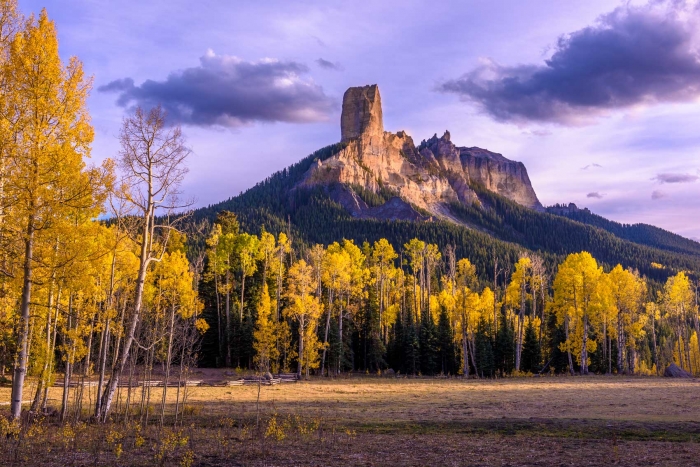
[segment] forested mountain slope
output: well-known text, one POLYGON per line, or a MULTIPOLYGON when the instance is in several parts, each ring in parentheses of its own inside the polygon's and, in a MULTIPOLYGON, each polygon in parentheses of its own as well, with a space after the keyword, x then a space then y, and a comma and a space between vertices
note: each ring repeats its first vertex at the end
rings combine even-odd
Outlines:
POLYGON ((333 156, 345 147, 345 142, 323 148, 284 170, 274 174, 239 196, 194 212, 194 218, 214 220, 217 213, 225 209, 236 213, 243 229, 257 233, 262 228, 274 233, 289 230, 297 246, 326 243, 347 238, 360 243, 386 237, 398 250, 404 242, 416 237, 443 247, 450 243, 457 247, 459 254, 470 258, 482 275, 482 280, 488 280, 489 271, 493 270, 494 255, 504 264, 513 264, 522 248, 541 252, 549 264, 553 264, 566 254, 586 250, 603 263, 612 266, 618 263, 635 268, 651 279, 661 281, 677 270, 700 270, 700 253, 669 251, 667 243, 647 243, 630 241, 602 228, 554 214, 532 210, 475 184, 471 186, 480 201, 471 205, 453 203, 450 208, 455 219, 464 223, 432 219, 413 221, 356 218, 330 197, 330 193, 339 188, 352 191, 370 205, 380 205, 392 199, 392 193, 381 190, 375 193, 353 187, 324 186, 304 187, 298 185, 312 166, 333 156), (659 268, 653 262, 665 267, 659 268))
POLYGON ((580 209, 574 203, 567 205, 557 205, 546 208, 547 212, 563 216, 576 221, 603 229, 619 237, 633 242, 680 253, 695 255, 700 255, 700 243, 665 230, 648 224, 639 223, 635 224, 624 224, 609 220, 593 213, 587 208, 580 209))

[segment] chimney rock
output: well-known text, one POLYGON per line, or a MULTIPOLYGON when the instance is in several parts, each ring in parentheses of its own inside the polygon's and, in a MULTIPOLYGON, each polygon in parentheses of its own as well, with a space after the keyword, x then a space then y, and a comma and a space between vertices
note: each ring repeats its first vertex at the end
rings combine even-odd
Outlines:
POLYGON ((341 141, 347 141, 365 136, 383 135, 383 123, 380 93, 377 84, 360 87, 351 87, 345 93, 343 99, 341 121, 341 141))

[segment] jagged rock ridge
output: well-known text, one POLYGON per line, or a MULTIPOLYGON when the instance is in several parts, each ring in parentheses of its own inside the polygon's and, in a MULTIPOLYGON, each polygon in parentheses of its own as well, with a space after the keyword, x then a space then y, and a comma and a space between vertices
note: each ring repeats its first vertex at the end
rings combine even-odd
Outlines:
POLYGON ((544 210, 531 185, 525 166, 519 162, 512 161, 499 154, 475 147, 458 147, 453 144, 447 130, 440 139, 436 135, 416 147, 411 137, 403 131, 393 133, 384 131, 383 126, 380 91, 377 85, 349 88, 344 95, 341 119, 341 139, 347 146, 337 154, 324 161, 318 161, 305 175, 302 186, 330 185, 358 186, 376 193, 381 189, 396 193, 399 199, 392 199, 385 210, 361 206, 347 188, 332 191, 330 195, 356 217, 404 218, 408 219, 425 218, 412 205, 440 218, 456 220, 449 210, 452 203, 480 203, 470 184, 477 183, 526 207, 540 211, 544 210))

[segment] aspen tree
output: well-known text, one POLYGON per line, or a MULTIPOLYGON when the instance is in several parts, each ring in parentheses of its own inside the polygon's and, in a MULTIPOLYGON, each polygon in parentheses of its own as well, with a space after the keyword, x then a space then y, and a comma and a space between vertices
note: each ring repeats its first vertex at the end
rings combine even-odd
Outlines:
POLYGON ((523 342, 523 336, 525 324, 525 314, 526 302, 528 297, 527 288, 531 278, 531 274, 530 269, 531 265, 531 261, 529 257, 522 254, 515 266, 515 271, 511 277, 511 281, 506 290, 506 297, 511 306, 518 310, 518 318, 516 332, 515 370, 520 371, 523 342))
POLYGON ((308 376, 309 365, 312 364, 311 359, 312 351, 316 351, 314 343, 310 343, 311 350, 305 348, 305 342, 311 335, 309 329, 313 330, 323 308, 317 297, 312 295, 315 288, 312 268, 302 259, 293 264, 289 270, 287 294, 288 305, 283 312, 287 318, 296 320, 298 324, 299 334, 298 362, 297 375, 300 379, 305 363, 308 376))
MULTIPOLYGON (((379 295, 379 317, 380 327, 382 326, 385 307, 386 302, 385 298, 386 294, 386 284, 389 277, 392 274, 394 262, 398 256, 393 247, 386 239, 382 238, 374 243, 372 253, 373 258, 376 262, 377 274, 377 283, 379 295)), ((383 335, 381 327, 379 333, 383 335)))
POLYGON ((245 284, 246 278, 252 276, 257 270, 257 261, 262 258, 259 249, 259 240, 257 236, 244 233, 238 235, 235 242, 235 248, 241 276, 241 292, 239 316, 241 324, 243 320, 245 298, 245 284))
POLYGON ((665 320, 670 325, 673 330, 675 345, 675 352, 679 365, 683 368, 692 371, 689 351, 689 340, 687 323, 690 314, 694 312, 695 302, 694 292, 688 276, 684 272, 680 272, 674 276, 669 277, 665 284, 661 297, 665 320))
POLYGON ((634 352, 636 338, 640 335, 642 328, 640 321, 643 299, 646 294, 646 286, 643 280, 632 272, 624 269, 618 264, 607 276, 609 285, 609 291, 613 309, 615 313, 615 320, 617 331, 617 370, 619 374, 631 369, 627 355, 634 352))
POLYGON ((576 351, 581 367, 581 375, 588 374, 588 355, 595 350, 596 342, 590 339, 589 334, 593 325, 598 322, 600 308, 599 283, 603 271, 597 264, 594 258, 587 252, 569 254, 564 262, 560 265, 554 281, 554 306, 557 312, 557 322, 565 327, 566 340, 562 345, 561 350, 567 352, 569 361, 570 373, 574 372, 573 368, 572 353, 576 351))
POLYGON ((422 302, 418 304, 417 278, 423 269, 423 253, 425 249, 425 242, 415 239, 413 239, 404 245, 404 249, 408 258, 409 264, 411 268, 413 283, 413 312, 414 318, 417 322, 420 316, 420 308, 422 308, 422 302))
POLYGON ((326 319, 323 344, 323 350, 321 360, 321 373, 323 376, 325 369, 325 365, 328 348, 328 337, 330 329, 331 317, 334 307, 334 299, 336 299, 343 289, 347 289, 351 279, 350 274, 352 265, 350 256, 347 250, 342 248, 336 241, 327 248, 323 258, 322 273, 322 282, 326 286, 328 293, 328 303, 326 313, 326 319))
POLYGON ((262 292, 257 307, 257 319, 254 332, 254 342, 253 347, 255 351, 254 362, 261 372, 268 372, 271 368, 271 362, 275 362, 280 355, 276 346, 276 333, 275 324, 272 320, 272 309, 274 305, 270 298, 268 286, 264 282, 262 292))
POLYGON ((166 114, 159 106, 147 112, 138 107, 132 115, 124 119, 120 135, 121 150, 119 154, 119 163, 123 173, 123 189, 120 196, 132 207, 134 217, 137 221, 135 228, 134 237, 139 246, 139 265, 131 315, 126 330, 126 339, 102 397, 100 420, 106 421, 120 377, 128 362, 141 312, 146 276, 152 264, 162 259, 172 226, 157 223, 156 211, 162 211, 166 214, 181 206, 177 199, 179 187, 187 171, 184 163, 190 152, 185 145, 183 136, 179 127, 166 127, 166 114), (158 236, 162 239, 159 243, 158 236))
POLYGON ((85 79, 81 63, 75 58, 71 58, 66 66, 61 62, 54 24, 43 9, 38 18, 31 17, 25 24, 23 31, 14 36, 3 71, 3 78, 12 91, 3 96, 3 109, 12 108, 12 115, 3 115, 3 122, 8 116, 15 131, 10 139, 12 147, 4 147, 5 165, 4 201, 12 220, 2 225, 15 227, 5 234, 15 237, 21 245, 21 297, 19 309, 20 325, 19 351, 13 382, 11 408, 12 418, 19 418, 29 352, 29 322, 35 271, 41 265, 36 258, 37 243, 69 212, 88 211, 95 215, 99 212, 100 195, 97 189, 101 181, 98 170, 87 170, 83 159, 88 156, 93 133, 86 107, 86 101, 92 80, 85 79))
POLYGON ((348 317, 352 319, 359 308, 359 304, 365 297, 365 285, 372 286, 370 272, 366 265, 366 257, 362 250, 351 240, 346 239, 343 243, 343 250, 346 252, 349 259, 349 268, 347 277, 348 281, 340 284, 346 296, 346 307, 340 306, 339 311, 338 331, 339 337, 338 362, 337 373, 342 372, 342 365, 345 354, 345 346, 343 330, 344 320, 348 317))

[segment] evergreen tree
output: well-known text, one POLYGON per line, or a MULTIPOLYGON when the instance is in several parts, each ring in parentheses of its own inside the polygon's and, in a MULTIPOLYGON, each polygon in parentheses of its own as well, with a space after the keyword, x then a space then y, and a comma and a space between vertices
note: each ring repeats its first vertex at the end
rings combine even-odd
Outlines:
POLYGON ((496 370, 503 374, 509 374, 513 371, 515 363, 515 339, 513 327, 510 321, 507 317, 507 311, 504 305, 501 309, 499 326, 495 346, 495 362, 496 370))
POLYGON ((481 318, 478 325, 475 338, 476 356, 477 367, 475 370, 480 377, 493 377, 495 374, 495 357, 493 349, 490 329, 485 320, 481 318))
POLYGON ((453 330, 450 321, 449 317, 444 307, 440 312, 437 331, 437 338, 439 353, 439 365, 438 370, 443 374, 456 374, 456 370, 458 366, 458 362, 453 330))
POLYGON ((536 373, 541 369, 541 350, 535 327, 532 320, 530 320, 526 328, 523 347, 521 371, 536 373))
POLYGON ((435 375, 439 370, 439 352, 436 326, 431 316, 427 313, 423 319, 419 331, 420 365, 420 373, 426 375, 435 375))

